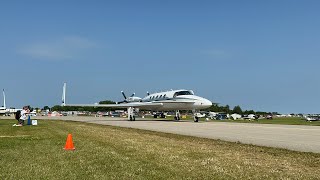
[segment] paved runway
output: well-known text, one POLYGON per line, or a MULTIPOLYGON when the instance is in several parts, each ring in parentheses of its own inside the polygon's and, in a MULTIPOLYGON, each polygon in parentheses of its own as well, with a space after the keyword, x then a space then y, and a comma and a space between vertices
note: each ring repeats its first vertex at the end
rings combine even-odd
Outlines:
POLYGON ((136 121, 128 121, 123 118, 76 117, 69 116, 67 117, 37 117, 40 119, 58 119, 76 121, 114 126, 127 127, 162 132, 193 136, 236 142, 238 141, 242 143, 283 148, 299 151, 320 153, 320 127, 316 126, 279 125, 234 123, 222 122, 204 122, 196 123, 188 121, 179 121, 181 122, 168 121, 139 119, 136 121))

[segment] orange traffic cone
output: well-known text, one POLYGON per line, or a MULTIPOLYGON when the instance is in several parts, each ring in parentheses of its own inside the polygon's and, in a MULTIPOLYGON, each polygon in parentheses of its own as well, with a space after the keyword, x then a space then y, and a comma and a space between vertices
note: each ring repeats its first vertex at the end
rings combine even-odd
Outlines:
POLYGON ((70 135, 69 133, 68 135, 64 149, 67 150, 75 150, 75 148, 73 144, 72 137, 71 133, 70 135))

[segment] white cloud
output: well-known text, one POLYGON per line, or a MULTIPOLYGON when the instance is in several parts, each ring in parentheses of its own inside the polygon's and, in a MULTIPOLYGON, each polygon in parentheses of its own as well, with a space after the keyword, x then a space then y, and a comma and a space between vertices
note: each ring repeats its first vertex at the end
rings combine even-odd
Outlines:
POLYGON ((43 42, 38 42, 27 44, 18 49, 18 52, 25 55, 29 56, 35 59, 44 60, 67 60, 76 58, 86 50, 89 49, 93 48, 97 45, 96 44, 84 38, 75 36, 70 36, 66 37, 60 38, 54 40, 43 42))

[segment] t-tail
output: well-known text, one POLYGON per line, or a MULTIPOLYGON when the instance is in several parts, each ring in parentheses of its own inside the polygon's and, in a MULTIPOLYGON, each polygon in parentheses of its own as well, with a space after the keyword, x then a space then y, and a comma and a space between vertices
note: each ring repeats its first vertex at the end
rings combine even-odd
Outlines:
POLYGON ((66 83, 64 83, 63 88, 62 101, 62 106, 65 106, 66 104, 66 83))
POLYGON ((5 110, 6 108, 6 103, 5 90, 3 88, 3 106, 5 110))

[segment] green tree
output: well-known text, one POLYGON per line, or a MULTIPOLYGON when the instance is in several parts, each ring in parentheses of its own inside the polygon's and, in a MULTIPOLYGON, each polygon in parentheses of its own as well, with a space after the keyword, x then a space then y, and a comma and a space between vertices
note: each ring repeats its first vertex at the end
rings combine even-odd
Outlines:
POLYGON ((48 106, 44 106, 42 110, 50 110, 50 107, 48 106))
POLYGON ((232 112, 234 113, 241 114, 243 113, 241 107, 238 105, 234 107, 232 112))
POLYGON ((247 110, 242 113, 244 114, 248 114, 246 115, 251 114, 255 114, 255 111, 251 110, 247 110))
MULTIPOLYGON (((52 111, 87 111, 91 112, 104 111, 109 111, 117 109, 119 109, 120 108, 103 107, 86 107, 70 106, 64 106, 56 105, 51 108, 52 111)), ((105 101, 100 101, 99 104, 115 104, 115 102, 108 100, 103 100, 105 101)))
POLYGON ((113 101, 109 100, 103 100, 105 101, 100 101, 99 104, 117 104, 113 101))
POLYGON ((230 113, 231 112, 230 107, 231 106, 227 105, 223 108, 223 112, 228 113, 230 113))

